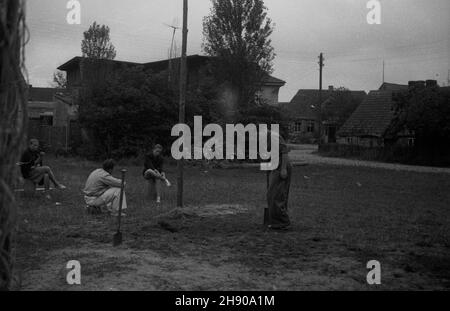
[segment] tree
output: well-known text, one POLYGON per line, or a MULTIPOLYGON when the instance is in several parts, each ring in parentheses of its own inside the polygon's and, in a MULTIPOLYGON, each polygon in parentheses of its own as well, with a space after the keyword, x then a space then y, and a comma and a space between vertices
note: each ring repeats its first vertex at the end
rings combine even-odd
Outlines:
POLYGON ((341 87, 334 89, 331 95, 322 105, 322 121, 334 122, 338 128, 344 124, 345 122, 357 108, 361 102, 361 99, 356 98, 353 96, 351 91, 344 87, 341 87))
POLYGON ((57 71, 53 73, 53 85, 54 87, 59 89, 63 89, 67 88, 67 80, 64 73, 61 71, 57 71))
POLYGON ((449 157, 450 153, 450 92, 446 91, 438 86, 426 87, 417 83, 405 93, 396 94, 394 97, 396 103, 395 110, 395 116, 388 133, 393 135, 407 131, 414 134, 416 141, 414 148, 421 160, 427 162, 422 164, 435 165, 450 165, 449 157))
POLYGON ((158 84, 159 79, 140 68, 124 68, 109 78, 102 84, 96 84, 83 95, 79 107, 79 119, 82 126, 89 131, 91 138, 89 145, 95 148, 87 155, 95 157, 111 157, 118 158, 135 156, 139 154, 142 148, 155 142, 162 135, 166 134, 170 135, 170 120, 175 120, 176 116, 175 102, 170 102, 171 95, 168 90, 166 80, 164 84, 158 84))
MULTIPOLYGON (((83 145, 89 149, 80 151, 83 155, 95 158, 113 157, 117 159, 135 157, 141 154, 154 143, 159 143, 165 146, 168 151, 172 142, 171 129, 178 121, 178 98, 176 92, 167 82, 169 72, 154 73, 140 66, 124 67, 109 76, 105 83, 99 84, 92 84, 82 96, 79 106, 79 119, 82 127, 90 133, 90 142, 83 145)), ((210 79, 201 79, 200 83, 194 88, 188 89, 187 95, 186 116, 187 123, 190 124, 194 115, 202 115, 207 123, 211 120, 209 116, 216 89, 210 85, 210 79)))
POLYGON ((267 10, 263 0, 212 0, 212 8, 209 16, 204 17, 203 30, 204 38, 203 49, 206 54, 215 57, 215 74, 219 82, 230 82, 237 90, 239 108, 246 109, 253 101, 255 92, 258 88, 264 75, 272 73, 272 63, 275 56, 270 37, 273 31, 273 25, 271 19, 267 17, 267 10))
POLYGON ((11 254, 13 229, 15 229, 17 207, 12 187, 16 179, 16 165, 24 146, 25 133, 24 129, 27 121, 26 104, 26 85, 22 72, 24 63, 23 56, 23 49, 26 31, 24 9, 24 1, 16 0, 5 0, 0 2, 0 290, 7 290, 11 288, 13 261, 11 254))
POLYGON ((283 137, 287 138, 288 134, 288 120, 284 119, 283 112, 280 107, 274 106, 267 104, 262 104, 259 106, 254 106, 250 108, 245 110, 245 114, 241 115, 239 122, 245 125, 252 124, 258 125, 261 124, 268 124, 266 125, 278 124, 280 127, 280 133, 283 137))
POLYGON ((83 57, 86 57, 96 59, 114 59, 116 55, 115 47, 113 45, 110 41, 110 28, 104 25, 100 25, 94 22, 84 34, 84 38, 82 41, 81 48, 83 57))

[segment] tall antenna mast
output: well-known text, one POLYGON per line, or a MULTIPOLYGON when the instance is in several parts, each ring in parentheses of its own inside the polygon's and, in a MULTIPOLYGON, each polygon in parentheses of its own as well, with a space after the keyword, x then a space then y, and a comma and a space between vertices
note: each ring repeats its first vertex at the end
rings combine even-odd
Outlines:
POLYGON ((169 54, 169 73, 168 77, 169 83, 171 82, 172 68, 172 60, 174 57, 174 50, 173 52, 174 46, 174 42, 176 31, 181 28, 177 26, 176 27, 177 22, 174 20, 172 25, 171 25, 164 23, 163 24, 173 30, 172 35, 171 44, 169 54))
POLYGON ((382 83, 385 83, 385 62, 383 58, 383 63, 382 78, 382 83))
POLYGON ((450 68, 448 71, 447 86, 450 86, 450 68))

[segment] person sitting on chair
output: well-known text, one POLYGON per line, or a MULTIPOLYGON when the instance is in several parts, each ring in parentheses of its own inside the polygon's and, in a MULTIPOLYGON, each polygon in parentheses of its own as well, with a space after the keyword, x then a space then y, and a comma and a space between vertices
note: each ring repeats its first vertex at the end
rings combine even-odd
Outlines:
MULTIPOLYGON (((50 167, 46 166, 43 166, 43 162, 42 160, 45 153, 39 151, 39 140, 32 138, 34 139, 30 139, 28 148, 22 155, 20 165, 22 175, 24 179, 32 181, 35 184, 42 184, 47 176, 57 189, 66 189, 66 187, 57 181, 50 167)), ((45 185, 47 191, 50 185, 45 185)))
MULTIPOLYGON (((114 160, 110 159, 104 161, 102 167, 91 172, 86 182, 85 187, 83 190, 85 201, 88 208, 92 207, 97 209, 101 212, 105 211, 111 213, 112 216, 118 216, 119 210, 121 186, 122 180, 114 177, 111 175, 115 165, 114 160)), ((123 198, 122 210, 127 209, 126 197, 124 191, 123 198)), ((125 216, 124 212, 121 216, 125 216)))
POLYGON ((163 147, 158 144, 153 147, 152 152, 145 156, 144 168, 143 173, 144 178, 148 181, 148 195, 151 200, 156 200, 157 204, 161 202, 160 187, 160 182, 164 181, 168 187, 171 185, 163 172, 163 168, 164 160, 162 156, 163 147))

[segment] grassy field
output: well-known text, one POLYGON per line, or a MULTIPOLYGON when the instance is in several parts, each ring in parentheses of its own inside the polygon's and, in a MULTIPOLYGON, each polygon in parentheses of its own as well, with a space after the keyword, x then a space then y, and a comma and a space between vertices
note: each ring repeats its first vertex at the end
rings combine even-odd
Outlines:
MULTIPOLYGON (((145 202, 141 167, 128 166, 128 209, 123 228, 124 244, 114 249, 111 244, 116 220, 105 215, 93 216, 85 214, 81 189, 87 176, 99 164, 69 159, 51 159, 49 163, 69 189, 65 191, 51 191, 50 196, 40 195, 30 200, 19 197, 20 207, 16 256, 16 270, 24 290, 191 290, 394 290, 415 290, 450 289, 450 175, 390 171, 381 169, 314 165, 294 168, 289 207, 294 229, 287 232, 270 232, 261 226, 265 204, 265 174, 255 169, 221 169, 208 170, 194 167, 186 169, 185 201, 188 206, 212 212, 201 215, 176 213, 167 214, 176 204, 176 187, 164 189, 163 203, 159 206, 145 202), (82 286, 70 286, 65 283, 66 263, 70 260, 79 260, 82 267, 82 286), (366 283, 367 262, 374 259, 381 263, 382 285, 370 286, 366 283), (162 219, 169 223, 175 232, 164 229, 157 222, 162 219), (213 211, 235 211, 227 214, 213 211)), ((172 182, 176 180, 176 167, 168 167, 168 175, 172 182)))

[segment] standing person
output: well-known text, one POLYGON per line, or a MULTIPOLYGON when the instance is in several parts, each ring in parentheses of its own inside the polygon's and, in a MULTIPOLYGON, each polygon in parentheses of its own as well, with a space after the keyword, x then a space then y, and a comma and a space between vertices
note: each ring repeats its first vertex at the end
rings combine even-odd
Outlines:
POLYGON ((148 196, 150 200, 156 200, 156 204, 161 202, 161 194, 160 186, 161 180, 165 182, 167 186, 170 186, 170 183, 167 179, 163 170, 164 160, 162 156, 163 148, 161 145, 157 144, 152 148, 152 151, 145 156, 143 175, 148 182, 148 196))
MULTIPOLYGON (((112 176, 115 164, 113 159, 104 160, 102 167, 93 171, 89 176, 87 180, 83 191, 85 195, 85 201, 88 207, 92 207, 99 208, 102 212, 104 208, 113 216, 118 216, 120 200, 121 184, 122 180, 112 176)), ((124 191, 123 198, 122 210, 127 209, 126 197, 124 191)), ((126 216, 123 212, 121 216, 126 216)))
POLYGON ((265 221, 269 229, 284 230, 288 230, 291 223, 288 213, 288 200, 290 184, 291 180, 292 168, 288 155, 288 148, 284 140, 281 136, 274 132, 268 131, 269 141, 270 139, 270 135, 278 135, 279 139, 279 164, 277 168, 268 172, 268 178, 267 201, 268 205, 267 218, 265 221))
POLYGON ((58 189, 66 189, 66 187, 62 184, 57 181, 51 168, 47 166, 43 166, 43 157, 45 153, 39 151, 39 141, 33 138, 29 140, 29 145, 27 149, 22 155, 20 163, 21 172, 24 179, 30 180, 36 184, 41 184, 44 180, 45 176, 47 175, 49 179, 54 185, 58 189))

